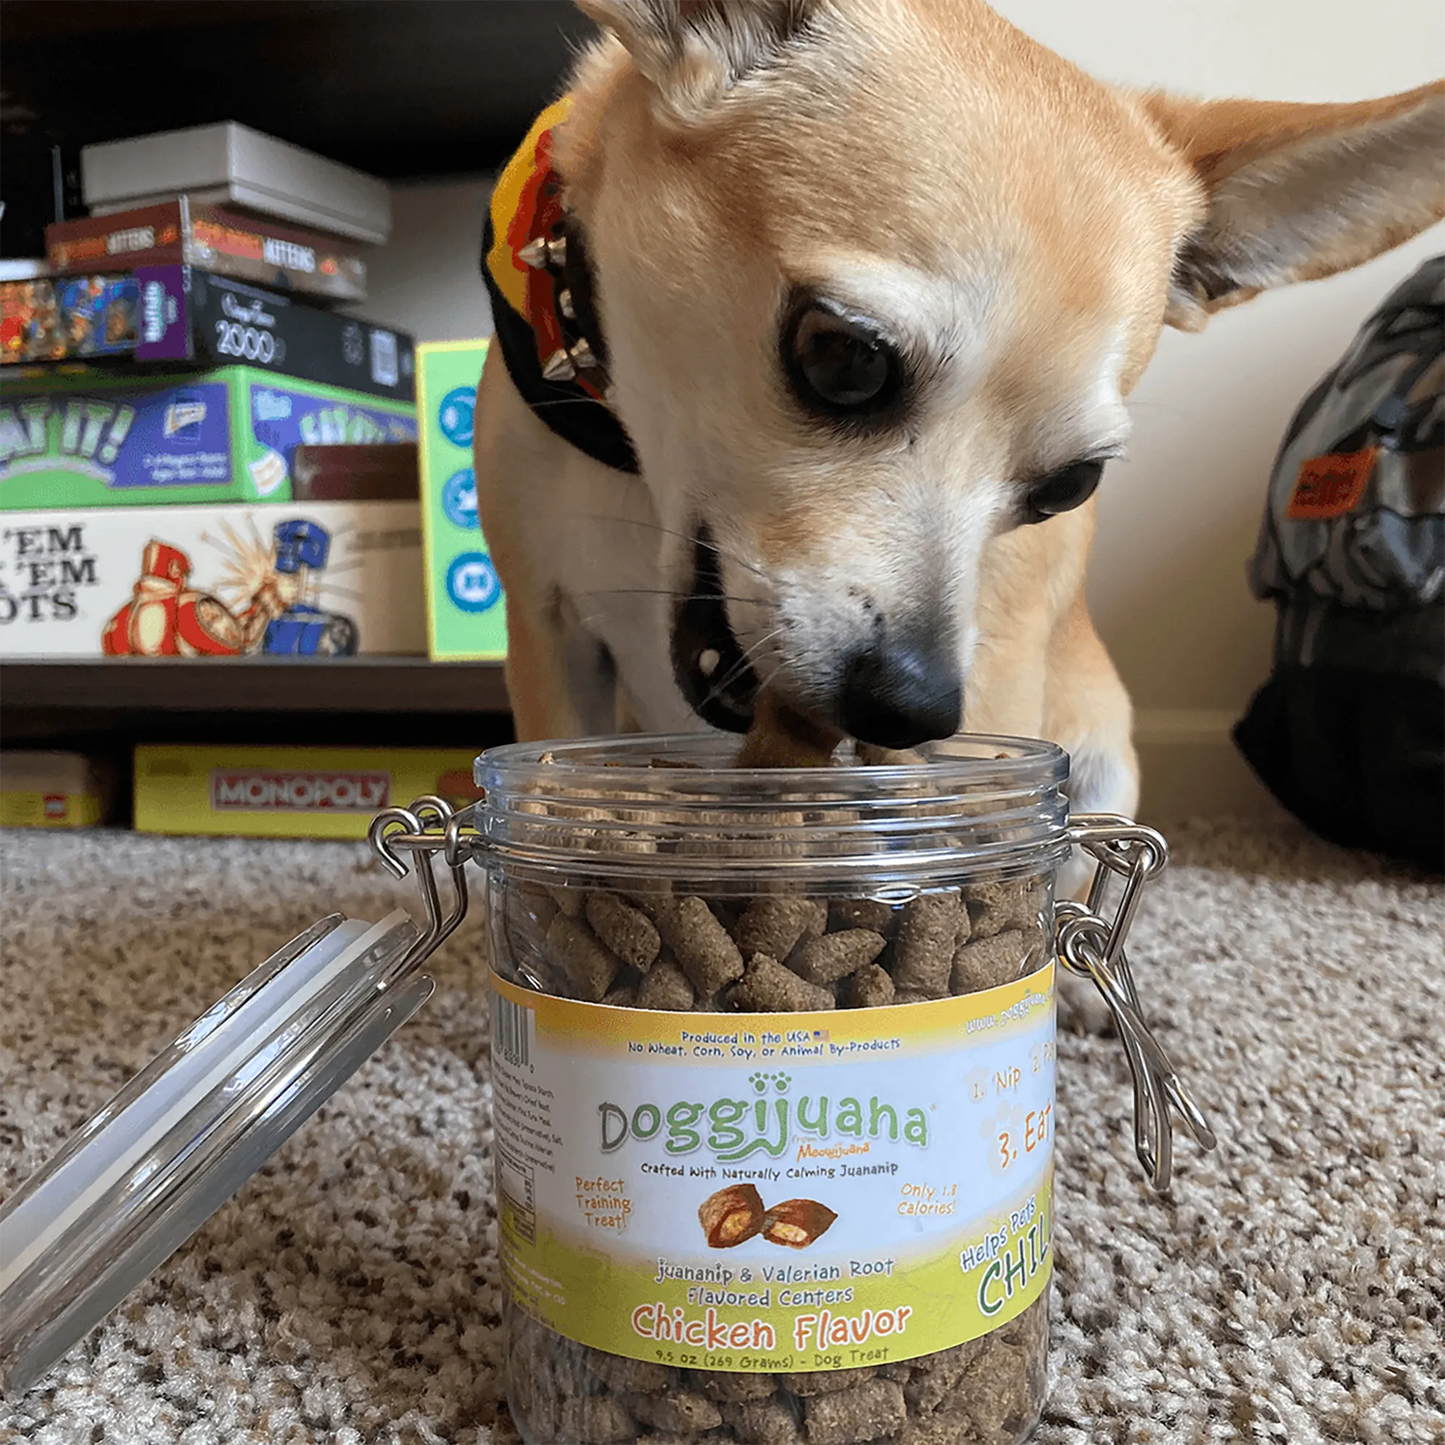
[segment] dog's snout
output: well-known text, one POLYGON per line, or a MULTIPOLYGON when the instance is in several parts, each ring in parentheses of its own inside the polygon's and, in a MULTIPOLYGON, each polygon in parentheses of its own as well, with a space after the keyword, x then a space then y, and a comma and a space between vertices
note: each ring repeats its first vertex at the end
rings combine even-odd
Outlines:
POLYGON ((962 682, 956 651, 947 628, 936 634, 920 632, 910 637, 884 638, 852 658, 846 668, 840 699, 840 722, 849 735, 860 741, 894 749, 906 749, 930 740, 945 738, 959 730, 962 710, 962 682))

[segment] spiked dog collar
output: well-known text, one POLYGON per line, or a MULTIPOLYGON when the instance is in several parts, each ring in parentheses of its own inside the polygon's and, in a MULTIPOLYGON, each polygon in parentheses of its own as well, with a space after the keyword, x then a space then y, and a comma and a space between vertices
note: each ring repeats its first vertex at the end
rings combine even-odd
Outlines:
POLYGON ((560 181, 551 166, 553 130, 567 118, 571 99, 565 97, 542 113, 500 176, 493 193, 483 239, 482 269, 493 310, 496 341, 515 387, 540 420, 555 433, 605 465, 634 474, 639 466, 630 438, 607 402, 606 351, 595 308, 594 288, 581 226, 565 206, 560 181))

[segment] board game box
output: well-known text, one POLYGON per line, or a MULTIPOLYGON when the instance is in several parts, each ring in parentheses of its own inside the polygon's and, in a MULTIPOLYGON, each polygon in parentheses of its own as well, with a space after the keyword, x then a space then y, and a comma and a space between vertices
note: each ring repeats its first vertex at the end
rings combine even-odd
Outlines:
POLYGON ((364 838, 377 810, 425 795, 441 796, 459 808, 480 796, 471 775, 472 757, 467 751, 427 748, 288 747, 271 745, 137 746, 134 761, 134 827, 144 833, 270 837, 364 838))
POLYGON ((243 501, 288 501, 292 496, 292 456, 299 445, 404 443, 416 441, 415 406, 235 365, 187 375, 112 374, 100 369, 28 368, 10 375, 0 389, 0 512, 79 507, 88 508, 243 501))
POLYGON ((125 275, 3 282, 4 337, 0 352, 8 364, 113 357, 137 362, 206 367, 243 363, 289 377, 341 387, 397 401, 414 400, 414 343, 405 333, 303 303, 289 296, 184 265, 142 266, 125 275))
POLYGON ((366 264, 355 245, 319 231, 288 227, 275 221, 216 206, 197 204, 184 194, 164 204, 51 224, 46 231, 47 260, 58 274, 114 271, 168 263, 187 264, 275 290, 288 290, 331 301, 359 302, 366 300, 366 264))
POLYGON ((362 654, 417 655, 426 652, 418 505, 414 502, 319 502, 287 505, 137 508, 8 514, 0 519, 0 657, 237 657, 261 655, 322 659, 362 654))
POLYGON ((479 525, 472 451, 474 407, 488 341, 426 343, 417 348, 419 457, 425 556, 428 651, 433 660, 502 660, 507 648, 505 597, 479 525))

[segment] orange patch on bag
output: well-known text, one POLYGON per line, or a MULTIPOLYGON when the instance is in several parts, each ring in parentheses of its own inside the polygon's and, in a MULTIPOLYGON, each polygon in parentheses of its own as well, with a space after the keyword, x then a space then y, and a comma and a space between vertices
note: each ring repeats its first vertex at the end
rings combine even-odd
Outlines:
POLYGON ((1348 513, 1355 508, 1373 471, 1378 449, 1371 447, 1347 454, 1334 454, 1308 459, 1301 466, 1286 515, 1292 520, 1322 520, 1348 513))

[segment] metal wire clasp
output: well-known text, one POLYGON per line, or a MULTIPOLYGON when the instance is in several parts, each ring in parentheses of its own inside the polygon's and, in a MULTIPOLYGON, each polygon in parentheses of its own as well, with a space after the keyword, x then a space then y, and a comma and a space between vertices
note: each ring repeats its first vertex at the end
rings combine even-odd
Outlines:
POLYGON ((1086 903, 1063 899, 1055 907, 1056 948, 1063 967, 1092 979, 1111 1011, 1128 1060, 1134 1083, 1134 1140, 1136 1153, 1154 1190, 1164 1192, 1171 1180, 1173 1145, 1171 1111, 1178 1115, 1195 1141, 1207 1151, 1216 1148, 1216 1137, 1145 1020, 1124 948, 1144 884, 1167 865, 1169 847, 1160 833, 1118 815, 1074 815, 1068 830, 1069 840, 1089 854, 1098 864, 1086 903), (1123 879, 1122 893, 1109 919, 1108 899, 1114 879, 1123 879))
POLYGON ((371 851, 396 878, 403 878, 412 870, 408 855, 418 857, 416 873, 422 895, 427 925, 396 968, 397 975, 411 970, 428 958, 463 921, 469 904, 465 866, 480 845, 480 836, 473 827, 475 805, 456 811, 441 796, 425 795, 413 801, 408 809, 395 806, 382 810, 373 819, 367 835, 371 851), (451 882, 451 907, 444 912, 434 864, 439 854, 451 882))

